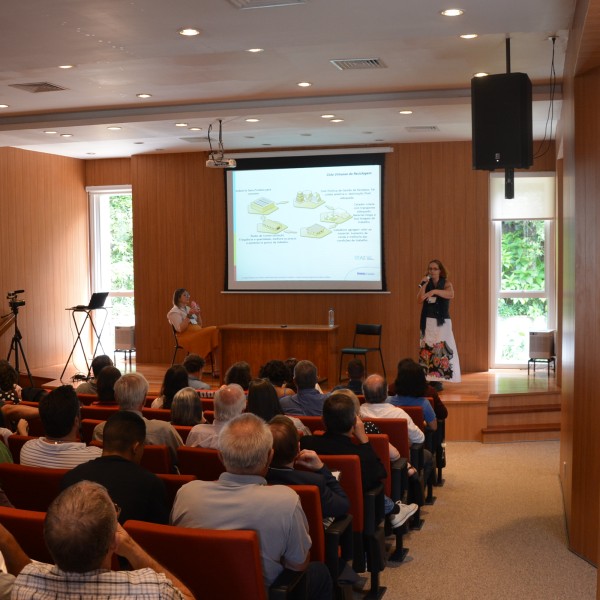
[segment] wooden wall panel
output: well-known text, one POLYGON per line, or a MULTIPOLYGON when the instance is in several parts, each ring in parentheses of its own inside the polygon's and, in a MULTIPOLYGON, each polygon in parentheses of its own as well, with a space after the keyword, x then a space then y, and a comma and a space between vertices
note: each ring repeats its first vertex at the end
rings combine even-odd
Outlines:
MULTIPOLYGON (((24 288, 26 305, 19 312, 19 327, 23 336, 23 346, 30 369, 65 362, 72 344, 69 315, 63 308, 86 301, 89 291, 88 228, 87 197, 84 190, 84 165, 79 160, 10 148, 0 148, 0 202, 2 218, 2 234, 0 238, 1 269, 0 274, 1 314, 9 312, 6 292, 24 288)), ((6 356, 12 335, 9 331, 0 340, 0 356, 6 356)))
POLYGON ((86 186, 119 185, 131 185, 131 158, 118 158, 113 159, 89 160, 84 161, 85 165, 85 182, 86 186))

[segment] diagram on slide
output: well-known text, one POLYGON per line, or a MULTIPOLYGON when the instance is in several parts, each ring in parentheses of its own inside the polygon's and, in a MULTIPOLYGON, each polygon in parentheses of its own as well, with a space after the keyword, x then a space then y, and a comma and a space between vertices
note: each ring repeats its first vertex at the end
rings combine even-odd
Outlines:
POLYGON ((327 223, 332 223, 338 225, 343 223, 351 219, 352 215, 346 211, 342 209, 332 209, 320 214, 320 220, 327 223))
POLYGON ((277 210, 278 208, 273 201, 263 197, 260 197, 253 201, 248 205, 248 212, 251 214, 257 214, 266 215, 271 213, 277 210))
POLYGON ((332 233, 330 229, 326 228, 319 224, 314 224, 309 227, 300 229, 300 236, 308 238, 323 238, 332 233))
POLYGON ((257 225, 257 232, 261 233, 265 233, 274 235, 282 232, 288 228, 288 226, 280 222, 269 219, 263 217, 262 221, 257 225))
POLYGON ((325 201, 321 197, 321 196, 318 192, 314 192, 309 190, 300 191, 296 194, 296 198, 294 202, 294 206, 298 208, 303 208, 314 209, 322 205, 325 201))

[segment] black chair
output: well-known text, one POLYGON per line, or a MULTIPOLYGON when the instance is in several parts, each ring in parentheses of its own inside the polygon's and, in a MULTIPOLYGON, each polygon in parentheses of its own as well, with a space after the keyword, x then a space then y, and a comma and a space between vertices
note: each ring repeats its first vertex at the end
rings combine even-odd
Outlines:
POLYGON ((345 355, 351 355, 356 358, 356 356, 364 356, 365 364, 365 372, 368 373, 367 364, 367 354, 370 352, 379 352, 384 378, 386 375, 385 367, 381 349, 381 340, 382 324, 357 324, 355 328, 352 347, 346 347, 341 349, 339 372, 338 380, 341 381, 343 359, 345 355), (373 345, 376 339, 377 345, 373 345))
POLYGON ((174 326, 172 324, 171 326, 174 338, 175 345, 174 346, 174 352, 171 366, 174 366, 177 355, 178 350, 185 350, 185 348, 179 344, 178 338, 177 336, 177 332, 174 326))

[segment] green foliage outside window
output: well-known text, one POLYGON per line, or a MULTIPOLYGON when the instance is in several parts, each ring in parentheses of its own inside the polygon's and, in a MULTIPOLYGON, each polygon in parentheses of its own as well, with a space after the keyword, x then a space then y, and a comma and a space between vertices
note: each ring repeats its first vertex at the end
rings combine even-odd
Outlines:
POLYGON ((110 197, 111 256, 111 289, 117 291, 132 291, 134 287, 133 258, 132 195, 116 195, 110 197))
MULTIPOLYGON (((502 221, 501 276, 501 291, 537 292, 545 290, 545 222, 541 220, 502 221)), ((500 317, 525 316, 535 318, 547 314, 547 300, 540 298, 501 298, 498 305, 498 313, 500 317)))

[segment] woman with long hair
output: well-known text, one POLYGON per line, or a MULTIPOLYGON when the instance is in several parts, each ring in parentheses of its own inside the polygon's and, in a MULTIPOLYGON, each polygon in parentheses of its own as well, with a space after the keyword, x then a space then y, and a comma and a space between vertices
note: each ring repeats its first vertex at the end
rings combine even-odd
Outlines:
POLYGON ((454 298, 454 288, 448 277, 448 273, 441 260, 435 259, 429 262, 427 273, 421 282, 417 297, 418 302, 422 305, 420 324, 420 342, 419 363, 425 370, 427 380, 435 382, 440 386, 443 381, 456 382, 461 382, 460 364, 449 313, 450 300, 454 298))

